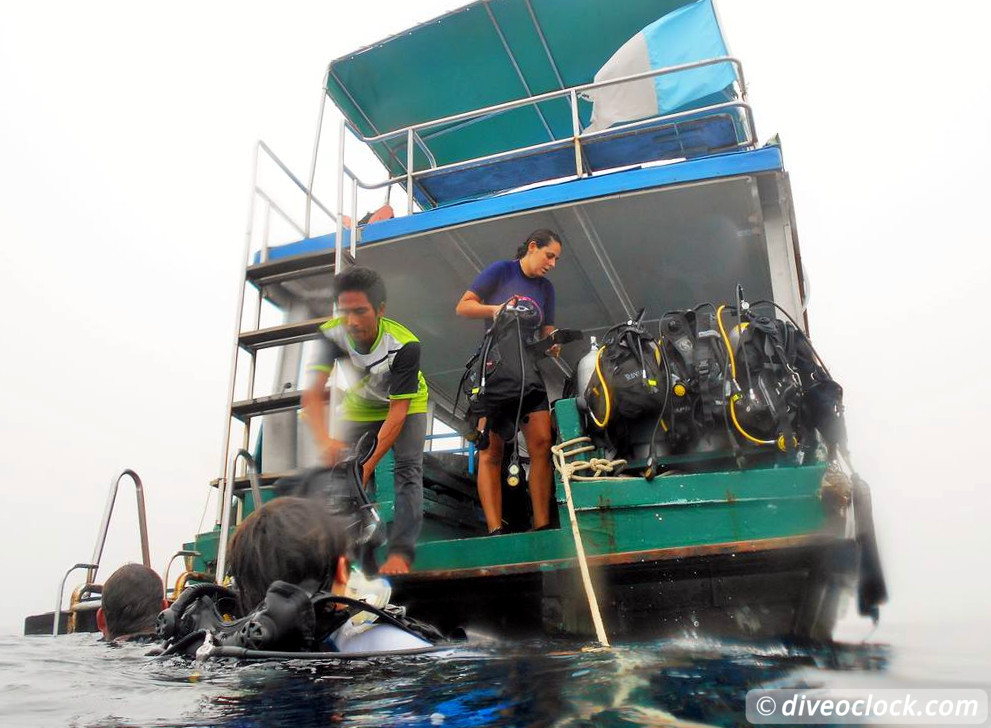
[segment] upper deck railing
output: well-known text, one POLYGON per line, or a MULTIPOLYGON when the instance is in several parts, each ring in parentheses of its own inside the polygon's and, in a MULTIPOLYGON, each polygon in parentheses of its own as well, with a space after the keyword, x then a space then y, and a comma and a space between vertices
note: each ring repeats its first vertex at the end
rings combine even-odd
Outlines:
MULTIPOLYGON (((406 186, 408 212, 414 213, 414 193, 417 181, 426 176, 508 160, 520 155, 528 155, 573 145, 575 162, 574 177, 581 177, 588 173, 582 162, 583 143, 602 140, 679 121, 723 114, 735 109, 740 112, 739 120, 743 133, 734 146, 739 149, 756 145, 756 134, 752 109, 747 101, 746 86, 742 63, 734 57, 724 56, 644 72, 623 77, 585 84, 430 120, 373 136, 364 136, 349 122, 342 118, 338 126, 337 182, 338 195, 337 206, 339 214, 343 209, 345 179, 351 182, 353 207, 358 188, 368 190, 387 188, 397 183, 406 186), (726 63, 732 64, 735 74, 737 99, 633 120, 595 131, 582 131, 579 113, 579 98, 590 91, 726 63), (539 104, 559 99, 566 99, 570 105, 572 128, 570 137, 554 138, 550 128, 546 127, 551 139, 540 144, 503 150, 497 153, 438 165, 426 141, 429 131, 455 124, 475 123, 505 112, 527 107, 539 108, 539 104), (405 138, 406 154, 403 173, 372 182, 361 179, 346 163, 344 157, 345 137, 348 130, 363 144, 372 145, 405 138), (418 148, 429 165, 416 170, 415 153, 418 148)), ((316 172, 321 129, 325 102, 321 107, 311 168, 310 187, 312 191, 316 172)), ((357 231, 352 229, 351 242, 353 255, 357 231)), ((312 192, 307 197, 307 220, 310 213, 312 192)), ((344 231, 338 214, 338 240, 344 231)))
MULTIPOLYGON (((297 176, 260 140, 257 145, 252 199, 263 201, 266 218, 272 211, 285 221, 303 238, 311 238, 314 207, 322 212, 336 229, 335 266, 342 263, 345 221, 350 218, 348 246, 353 259, 360 236, 357 222, 358 190, 386 190, 386 202, 392 185, 401 184, 406 188, 407 214, 415 214, 417 183, 427 178, 470 168, 509 162, 518 157, 536 155, 572 147, 574 151, 573 179, 593 173, 582 159, 585 145, 649 131, 686 120, 704 119, 730 115, 740 132, 729 148, 750 148, 756 145, 756 132, 752 109, 747 99, 747 88, 742 63, 734 57, 723 56, 580 85, 434 119, 371 136, 365 136, 342 116, 338 122, 335 162, 336 172, 336 198, 330 209, 315 196, 314 191, 327 97, 324 83, 307 185, 297 176), (729 63, 734 71, 735 98, 722 102, 636 119, 593 131, 582 130, 578 102, 584 95, 597 90, 712 66, 729 63), (430 138, 450 131, 453 125, 469 125, 518 109, 531 107, 539 111, 539 105, 556 100, 566 100, 570 106, 571 134, 557 139, 550 127, 545 125, 550 139, 539 144, 507 149, 491 154, 439 164, 429 145, 430 138), (405 160, 393 157, 404 172, 370 182, 355 171, 345 158, 345 144, 348 131, 361 143, 368 146, 403 139, 406 147, 405 160), (285 176, 306 197, 303 219, 300 223, 279 206, 258 184, 258 152, 269 157, 285 176), (418 149, 427 164, 418 170, 415 157, 418 149), (345 194, 349 186, 350 198, 345 205, 345 194)), ((266 221, 261 248, 261 259, 265 261, 268 245, 268 226, 266 221)), ((619 163, 593 171, 598 172, 626 165, 619 163)), ((630 159, 629 164, 643 162, 630 159)), ((249 241, 253 233, 249 224, 249 241)))

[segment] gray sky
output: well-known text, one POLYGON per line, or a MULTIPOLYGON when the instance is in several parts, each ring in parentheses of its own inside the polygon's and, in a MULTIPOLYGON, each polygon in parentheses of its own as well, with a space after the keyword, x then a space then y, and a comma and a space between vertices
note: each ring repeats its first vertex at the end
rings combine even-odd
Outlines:
MULTIPOLYGON (((368 2, 345 3, 17 3, 0 9, 0 422, 0 530, 8 590, 0 609, 0 632, 20 632, 25 614, 51 610, 59 577, 70 564, 89 559, 111 477, 125 467, 135 468, 145 481, 155 569, 196 532, 210 481, 218 472, 253 141, 264 138, 298 173, 307 171, 323 70, 330 59, 457 6, 457 2, 368 2)), ((813 285, 810 312, 814 342, 845 390, 854 462, 874 488, 875 510, 893 598, 886 619, 904 622, 973 618, 986 613, 991 479, 984 466, 991 389, 986 381, 985 280, 991 259, 987 226, 990 105, 983 52, 991 9, 977 1, 948 4, 941 15, 909 11, 899 3, 725 0, 718 6, 732 53, 743 60, 761 140, 780 132, 794 191, 803 257, 813 285)), ((101 573, 139 556, 132 492, 123 489, 101 573)))

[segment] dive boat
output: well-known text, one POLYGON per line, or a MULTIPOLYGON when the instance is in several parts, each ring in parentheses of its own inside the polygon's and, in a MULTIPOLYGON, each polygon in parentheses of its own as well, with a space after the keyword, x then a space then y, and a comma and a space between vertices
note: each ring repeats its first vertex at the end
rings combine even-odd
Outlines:
MULTIPOLYGON (((789 318, 807 335, 806 292, 789 180, 779 143, 758 141, 741 62, 727 54, 712 0, 569 0, 481 0, 333 61, 328 66, 311 168, 305 182, 259 141, 220 474, 211 483, 218 501, 214 526, 181 546, 184 567, 172 595, 194 581, 224 581, 227 536, 283 476, 317 462, 299 407, 308 351, 332 309, 332 275, 353 262, 376 269, 387 283, 389 312, 419 336, 431 407, 424 477, 424 522, 413 571, 393 579, 394 597, 413 616, 447 629, 460 626, 502 634, 545 632, 631 636, 700 633, 746 638, 828 639, 849 591, 858 590, 860 612, 874 617, 885 596, 865 484, 829 449, 750 442, 735 433, 711 447, 678 451, 632 436, 624 472, 609 471, 616 454, 604 444, 581 401, 585 383, 575 381, 580 360, 618 323, 636 319, 656 334, 665 311, 696 309, 703 301, 745 308, 744 297, 776 303, 772 317, 789 318), (465 363, 479 345, 481 324, 456 317, 453 308, 478 272, 540 227, 558 231, 566 245, 554 275, 559 323, 583 334, 563 347, 559 361, 541 361, 559 448, 552 530, 527 532, 523 486, 503 486, 508 519, 518 532, 488 537, 474 482, 477 455, 457 404, 465 363), (262 186, 260 166, 267 163, 298 191, 296 215, 262 186), (388 200, 395 187, 402 191, 401 215, 360 225, 360 211, 388 200), (278 352, 272 392, 258 393, 257 356, 265 348, 278 352), (313 193, 315 178, 333 168, 337 204, 322 203, 313 193), (273 211, 297 231, 294 241, 272 241, 268 222, 273 211), (374 180, 361 178, 353 159, 370 152, 384 171, 374 180), (326 101, 339 111, 336 140, 324 139, 326 101), (260 327, 263 303, 281 311, 281 325, 260 327), (580 471, 594 457, 607 466, 580 471)), ((392 460, 388 455, 375 470, 377 510, 386 523, 393 517, 392 460)))

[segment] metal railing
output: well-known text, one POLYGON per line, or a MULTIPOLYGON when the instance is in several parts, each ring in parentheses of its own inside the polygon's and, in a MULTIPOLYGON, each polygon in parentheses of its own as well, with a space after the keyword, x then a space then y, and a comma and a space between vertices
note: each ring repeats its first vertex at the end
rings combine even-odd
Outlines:
POLYGON ((145 504, 142 481, 135 471, 131 469, 125 469, 115 479, 110 490, 99 532, 91 561, 92 565, 87 574, 87 583, 93 583, 100 564, 120 481, 125 477, 129 477, 135 485, 139 531, 143 566, 151 567, 145 504))
POLYGON ((68 570, 60 582, 57 595, 57 600, 53 616, 53 622, 52 637, 58 636, 59 632, 65 583, 70 575, 75 571, 81 569, 97 569, 99 564, 77 563, 68 570))
POLYGON ((465 439, 464 436, 456 432, 448 433, 433 433, 426 435, 425 452, 436 453, 465 454, 467 458, 467 470, 469 475, 475 474, 475 462, 476 452, 475 443, 465 439), (461 444, 459 446, 451 448, 434 448, 433 441, 452 439, 458 440, 461 444))
MULTIPOLYGON (((406 174, 396 175, 375 183, 367 183, 346 172, 360 188, 375 189, 402 183, 406 184, 408 209, 412 214, 414 183, 417 177, 470 165, 477 165, 524 153, 573 144, 575 148, 576 176, 582 176, 584 172, 581 154, 582 141, 611 137, 641 127, 740 108, 744 115, 745 139, 736 146, 748 147, 756 144, 756 133, 752 110, 747 100, 745 77, 741 62, 730 55, 643 72, 619 78, 585 84, 443 117, 372 136, 364 136, 350 122, 342 121, 342 126, 347 128, 364 144, 375 144, 406 137, 406 174), (660 114, 592 132, 582 132, 578 109, 578 96, 593 90, 701 68, 723 63, 733 64, 740 95, 740 99, 674 113, 660 114), (571 109, 572 135, 523 148, 507 150, 494 154, 438 166, 423 137, 423 132, 432 128, 461 122, 472 123, 515 109, 536 105, 556 99, 568 99, 571 109), (431 167, 418 171, 414 169, 414 154, 417 146, 423 150, 431 167)), ((338 172, 339 189, 343 189, 345 170, 343 159, 343 128, 339 145, 338 172)), ((314 152, 314 170, 317 157, 314 152)))
POLYGON ((142 561, 144 566, 150 568, 150 554, 145 504, 142 481, 135 471, 126 468, 114 480, 110 490, 90 563, 77 563, 68 570, 59 585, 56 608, 53 617, 53 636, 58 636, 65 582, 71 573, 79 569, 87 568, 86 585, 93 584, 100 565, 120 482, 125 477, 130 477, 135 486, 142 561))
POLYGON ((236 467, 239 460, 245 460, 255 509, 261 508, 262 498, 258 477, 257 466, 253 458, 247 450, 239 449, 230 463, 229 473, 221 487, 221 503, 220 536, 218 544, 218 551, 216 573, 216 582, 221 585, 226 575, 228 536, 233 508, 232 500, 234 495, 234 487, 236 467))
MULTIPOLYGON (((194 550, 181 549, 174 554, 169 560, 164 571, 163 582, 163 596, 167 599, 169 595, 169 577, 171 568, 175 560, 180 557, 188 557, 197 558, 201 556, 201 552, 194 550)), ((192 569, 191 565, 187 563, 187 567, 183 574, 187 573, 192 569)), ((172 589, 173 598, 178 595, 178 590, 172 589)))
MULTIPOLYGON (((264 141, 258 140, 257 148, 265 153, 283 172, 287 177, 305 196, 306 202, 304 223, 302 227, 297 224, 280 208, 276 205, 258 185, 258 171, 256 163, 253 175, 253 186, 255 193, 262 197, 288 222, 301 232, 305 237, 309 237, 311 226, 311 211, 314 204, 335 223, 338 217, 312 194, 312 188, 305 185, 271 149, 264 141)), ((267 244, 267 240, 263 241, 267 244)))

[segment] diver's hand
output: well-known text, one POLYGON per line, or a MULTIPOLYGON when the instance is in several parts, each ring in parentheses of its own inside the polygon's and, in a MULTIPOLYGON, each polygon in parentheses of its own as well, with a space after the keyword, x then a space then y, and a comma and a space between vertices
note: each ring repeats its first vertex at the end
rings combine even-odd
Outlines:
POLYGON ((320 447, 320 454, 322 462, 328 466, 333 466, 343 458, 349 449, 349 444, 332 438, 328 438, 320 447))
POLYGON ((368 483, 374 474, 374 466, 372 466, 370 462, 365 462, 362 468, 362 485, 367 488, 368 483))
POLYGON ((517 296, 512 296, 512 297, 500 305, 491 306, 494 312, 492 317, 494 321, 498 316, 509 308, 514 308, 518 305, 519 297, 517 296))
POLYGON ((547 356, 558 358, 562 349, 562 345, 557 340, 557 336, 559 329, 546 326, 543 329, 545 338, 551 340, 551 345, 546 349, 545 354, 547 356))

